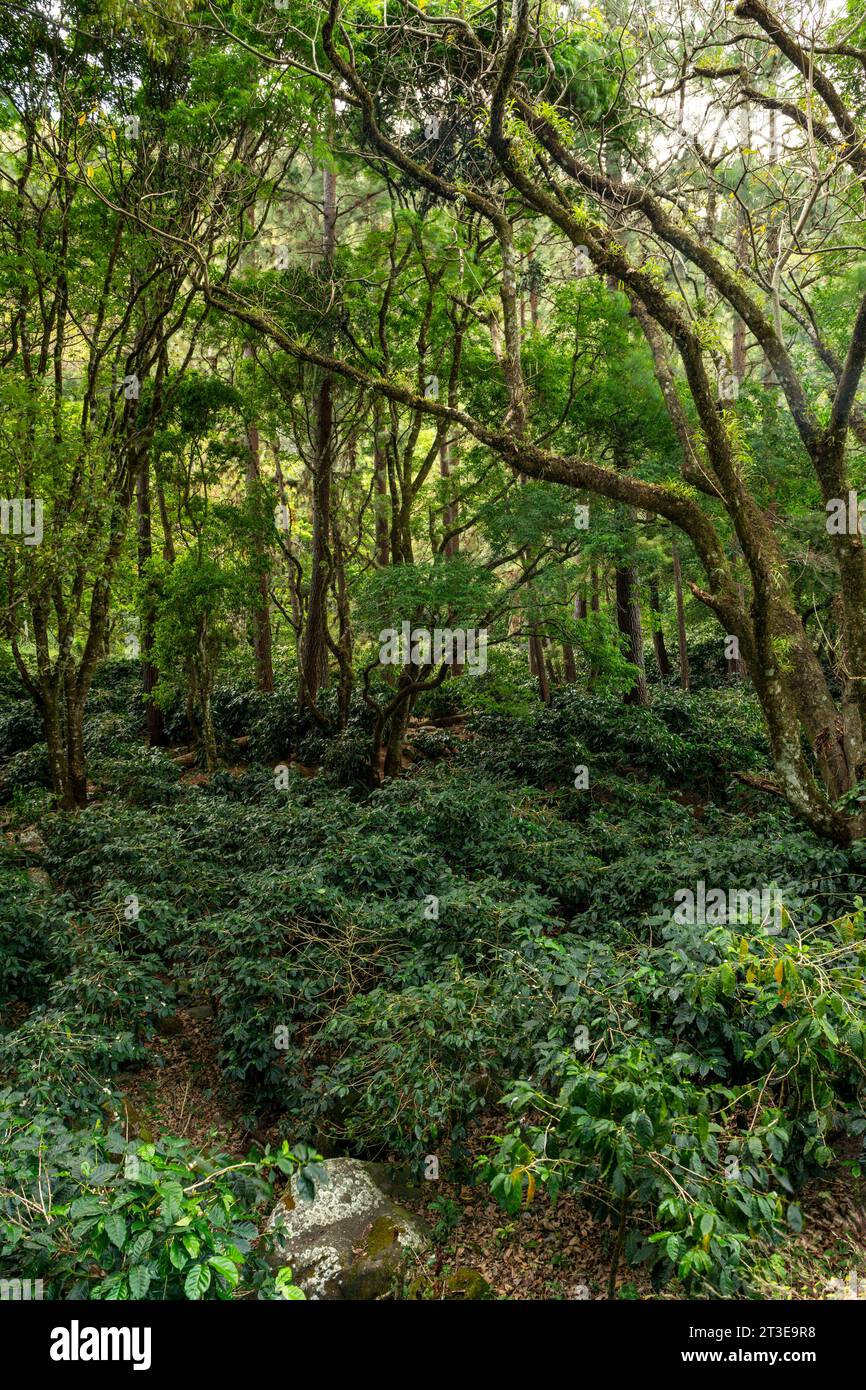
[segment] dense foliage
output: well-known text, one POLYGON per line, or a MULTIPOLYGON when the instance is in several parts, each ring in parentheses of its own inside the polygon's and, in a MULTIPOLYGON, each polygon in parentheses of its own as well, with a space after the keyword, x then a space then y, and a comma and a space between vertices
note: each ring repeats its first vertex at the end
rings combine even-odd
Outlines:
MULTIPOLYGON (((652 1264, 657 1284, 676 1274, 687 1288, 737 1291, 783 1231, 801 1227, 798 1189, 831 1161, 842 1137, 864 1138, 863 856, 830 847, 729 778, 733 766, 761 765, 762 736, 749 695, 731 688, 693 697, 659 691, 651 711, 629 711, 609 698, 575 699, 567 688, 528 715, 508 714, 494 675, 480 682, 464 736, 426 753, 411 775, 374 791, 331 770, 278 789, 267 763, 189 786, 163 751, 141 752, 135 719, 123 721, 137 677, 133 665, 108 668, 88 733, 101 794, 83 814, 52 811, 26 780, 10 787, 18 819, 38 815, 43 849, 6 848, 3 875, 3 994, 19 1020, 0 1040, 5 1093, 3 1270, 21 1268, 97 1297, 226 1297, 233 1288, 271 1290, 254 1235, 269 1172, 318 1148, 421 1165, 430 1152, 471 1171, 471 1127, 504 1097, 500 1137, 474 1167, 512 1212, 541 1188, 578 1187, 593 1205, 624 1220, 624 1258, 652 1264), (160 1054, 158 1022, 191 997, 213 1002, 212 1041, 225 1080, 238 1086, 251 1124, 268 1115, 293 1150, 233 1163, 178 1140, 130 1141, 104 1117, 121 1108, 125 1074, 160 1054), (670 886, 699 876, 708 882, 785 886, 783 930, 770 936, 750 913, 721 927, 672 923, 670 886), (22 1221, 22 1204, 50 1171, 53 1205, 22 1221), (571 786, 573 764, 592 756, 592 790, 571 786), (51 885, 25 872, 37 858, 51 885)), ((225 737, 244 710, 263 738, 284 718, 279 697, 264 715, 251 695, 225 690, 217 704, 225 737)))
POLYGON ((866 507, 856 492, 866 478, 863 0, 823 9, 751 1, 472 4, 455 0, 155 0, 143 9, 109 0, 9 0, 0 22, 0 1281, 37 1280, 60 1299, 297 1299, 305 1276, 279 1264, 269 1216, 287 1188, 315 1201, 327 1158, 349 1156, 447 1185, 432 1202, 435 1250, 411 1287, 438 1298, 465 1188, 501 1204, 512 1227, 561 1194, 592 1212, 615 1296, 629 1265, 648 1289, 682 1298, 755 1296, 808 1225, 812 1180, 859 1182, 866 1138, 866 507))

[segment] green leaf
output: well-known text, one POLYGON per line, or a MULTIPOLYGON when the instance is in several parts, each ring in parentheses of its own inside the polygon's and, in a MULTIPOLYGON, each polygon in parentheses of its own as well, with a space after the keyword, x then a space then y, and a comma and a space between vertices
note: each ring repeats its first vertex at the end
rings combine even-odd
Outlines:
POLYGON ((240 1274, 237 1266, 230 1258, 224 1255, 214 1255, 209 1258, 208 1264, 224 1277, 231 1288, 235 1288, 239 1282, 240 1274))
POLYGON ((186 1276, 184 1283, 184 1290, 187 1298, 191 1300, 199 1300, 211 1285, 211 1272, 207 1264, 195 1264, 190 1269, 186 1276))
POLYGON ((315 1197, 315 1185, 310 1176, 304 1169, 299 1171, 297 1178, 297 1187, 298 1195, 303 1201, 312 1202, 315 1197))
POLYGON ((794 1203, 790 1203, 787 1208, 787 1219, 788 1225, 794 1233, 799 1234, 803 1228, 803 1219, 800 1207, 794 1203))
POLYGON ((275 1280, 275 1286, 284 1298, 290 1300, 305 1300, 306 1296, 301 1289, 292 1283, 292 1269, 288 1266, 279 1268, 275 1280))
POLYGON ((127 1249, 127 1255, 130 1261, 137 1262, 148 1251, 153 1241, 153 1233, 150 1231, 142 1231, 133 1237, 127 1249))
POLYGON ((112 1211, 105 1216, 103 1224, 105 1232, 112 1244, 116 1246, 119 1250, 123 1248, 127 1234, 126 1222, 120 1213, 112 1211))
POLYGON ((652 1141, 654 1134, 654 1129, 651 1121, 648 1115, 644 1112, 639 1112, 636 1117, 634 1127, 636 1136, 642 1145, 647 1145, 652 1141))
POLYGON ((116 1164, 106 1163, 102 1163, 97 1165, 88 1175, 88 1183, 95 1186, 103 1184, 113 1177, 117 1175, 118 1170, 116 1164))
POLYGON ((179 1241, 173 1241, 169 1247, 169 1255, 171 1263, 176 1269, 181 1270, 185 1267, 188 1261, 187 1253, 179 1241))
POLYGON ((103 1205, 99 1198, 89 1196, 87 1197, 79 1198, 72 1202, 70 1209, 70 1216, 76 1221, 83 1217, 94 1216, 102 1216, 103 1205))
POLYGON ((129 1272, 128 1277, 131 1297, 135 1299, 143 1299, 151 1282, 151 1273, 149 1267, 143 1264, 133 1265, 129 1272))

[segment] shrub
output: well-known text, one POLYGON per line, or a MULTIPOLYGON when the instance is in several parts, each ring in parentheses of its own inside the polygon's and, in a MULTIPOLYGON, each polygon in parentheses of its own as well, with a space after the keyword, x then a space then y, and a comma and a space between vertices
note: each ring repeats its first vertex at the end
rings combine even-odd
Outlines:
POLYGON ((465 1136, 467 1122, 482 1103, 486 1084, 485 1075, 501 1052, 499 1026, 504 1022, 492 1005, 493 990, 489 979, 464 974, 456 962, 449 974, 397 992, 378 987, 354 998, 325 1025, 318 1043, 332 1055, 317 1071, 313 1085, 319 1108, 328 1116, 330 1128, 361 1149, 390 1150, 419 1160, 448 1142, 454 1150, 465 1136))
POLYGON ((273 764, 279 759, 288 757, 296 747, 298 732, 298 713, 296 696, 285 688, 273 692, 254 715, 249 726, 251 756, 258 762, 273 764))
POLYGON ((0 1006, 15 1001, 33 1002, 44 994, 49 971, 49 953, 42 906, 42 892, 28 881, 23 872, 0 867, 0 1006))
POLYGON ((42 741, 11 756, 0 771, 0 804, 5 804, 11 801, 17 792, 28 792, 38 789, 50 789, 52 785, 47 745, 42 741))
POLYGON ((293 1153, 285 1143, 279 1153, 239 1162, 220 1154, 204 1155, 186 1140, 164 1137, 155 1144, 126 1139, 118 1129, 71 1129, 50 1113, 25 1114, 22 1093, 0 1092, 0 1165, 4 1174, 0 1207, 0 1270, 3 1276, 43 1280, 45 1296, 55 1299, 225 1300, 244 1294, 266 1299, 303 1298, 286 1268, 274 1274, 266 1261, 271 1242, 258 1234, 258 1216, 272 1196, 272 1172, 300 1173, 301 1191, 309 1196, 321 1174, 316 1155, 303 1147, 293 1153))
POLYGON ((13 699, 0 710, 0 759, 6 759, 19 752, 29 749, 44 738, 42 721, 32 699, 13 699))
POLYGON ((363 788, 371 786, 373 781, 371 761, 371 742, 369 737, 359 730, 351 728, 326 745, 322 761, 322 772, 338 786, 363 788))
POLYGON ((603 1192, 624 1226, 646 1209, 655 1230, 646 1240, 634 1223, 625 1249, 630 1258, 653 1261, 661 1281, 674 1273, 690 1287, 728 1296, 741 1288, 760 1245, 803 1223, 794 1190, 809 1173, 833 1160, 829 1140, 835 1115, 862 1141, 866 1128, 861 1092, 866 1060, 866 1026, 860 1002, 860 980, 866 957, 863 903, 859 899, 852 912, 826 927, 774 937, 718 928, 690 933, 671 928, 664 948, 598 968, 587 961, 575 993, 575 1039, 562 1056, 560 1087, 554 1096, 525 1080, 505 1100, 520 1121, 481 1166, 498 1198, 509 1211, 531 1198, 539 1181, 554 1195, 564 1185, 603 1192), (633 981, 625 1003, 623 967, 633 981))

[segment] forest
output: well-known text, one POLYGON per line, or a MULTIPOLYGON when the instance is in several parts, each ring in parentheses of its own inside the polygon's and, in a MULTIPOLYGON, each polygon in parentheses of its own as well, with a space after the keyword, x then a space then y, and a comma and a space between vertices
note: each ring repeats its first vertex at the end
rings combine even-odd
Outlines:
POLYGON ((0 0, 0 1300, 161 1302, 410 1301, 818 1302, 866 1297, 866 4, 855 0, 302 0, 0 0))

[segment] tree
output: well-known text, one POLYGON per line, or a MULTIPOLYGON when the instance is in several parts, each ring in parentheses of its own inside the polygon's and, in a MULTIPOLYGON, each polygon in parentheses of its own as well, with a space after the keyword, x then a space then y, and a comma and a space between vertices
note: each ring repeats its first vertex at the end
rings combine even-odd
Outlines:
POLYGON ((59 23, 47 7, 10 20, 0 52, 4 153, 0 162, 0 285, 10 327, 2 358, 4 491, 42 507, 44 536, 39 545, 3 545, 4 627, 19 673, 42 714, 55 794, 64 806, 80 806, 88 797, 82 722, 91 680, 106 646, 111 588, 124 550, 131 503, 138 483, 143 558, 148 548, 148 454, 161 413, 181 378, 207 313, 176 249, 190 247, 199 271, 225 273, 237 262, 242 239, 232 232, 232 216, 253 204, 267 174, 269 197, 279 184, 280 103, 257 94, 257 66, 249 56, 223 54, 211 33, 187 29, 180 40, 171 20, 149 14, 125 27, 122 39, 111 19, 96 20, 84 4, 59 23), (184 350, 169 388, 169 346, 182 338, 184 350))
MULTIPOLYGON (((802 147, 789 142, 790 163, 801 171, 788 196, 796 235, 769 269, 757 238, 746 266, 734 225, 709 235, 683 197, 681 162, 654 156, 653 136, 671 129, 670 106, 651 110, 637 74, 657 59, 641 33, 593 19, 574 21, 575 45, 594 45, 598 77, 609 76, 620 103, 611 109, 610 86, 591 99, 550 57, 557 22, 517 0, 510 14, 473 21, 446 11, 419 17, 415 9, 388 9, 389 44, 371 43, 376 20, 329 0, 321 32, 321 45, 350 105, 372 170, 394 169, 456 213, 465 208, 484 220, 501 256, 502 374, 510 403, 505 421, 480 420, 442 402, 434 403, 370 371, 284 340, 283 346, 394 399, 460 425, 524 474, 577 486, 668 520, 689 537, 706 578, 692 590, 740 643, 767 722, 778 790, 812 827, 844 844, 864 834, 863 813, 844 802, 864 772, 863 715, 866 705, 866 560, 858 531, 825 536, 821 543, 838 571, 840 695, 837 699, 797 603, 792 569, 761 492, 751 476, 738 412, 718 374, 726 370, 725 325, 740 319, 774 374, 797 438, 804 499, 829 506, 850 491, 852 448, 864 428, 856 395, 866 354, 866 296, 844 325, 825 316, 819 294, 805 297, 792 264, 826 242, 828 226, 842 232, 862 194, 863 158, 848 88, 859 61, 857 44, 835 42, 832 26, 821 31, 819 63, 783 20, 752 0, 738 6, 735 23, 717 16, 686 38, 702 55, 710 31, 739 52, 738 64, 687 59, 675 86, 729 83, 728 110, 745 101, 783 116, 802 147), (511 224, 517 210, 552 227, 643 312, 677 354, 676 397, 664 399, 683 444, 677 475, 648 482, 633 465, 619 470, 533 440, 519 329, 511 224), (458 149, 443 132, 430 151, 419 151, 406 136, 426 106, 452 121, 462 121, 458 149), (811 116, 767 74, 774 64, 809 97, 811 116), (829 402, 823 414, 813 402, 811 380, 820 380, 829 402), (731 555, 734 539, 750 584, 745 592, 731 555), (616 145, 618 176, 596 155, 616 145)), ((688 148, 691 177, 709 211, 725 176, 725 156, 706 157, 697 140, 688 148)), ((220 289, 210 301, 266 328, 261 318, 220 289)), ((736 164, 749 157, 737 146, 736 164)))

